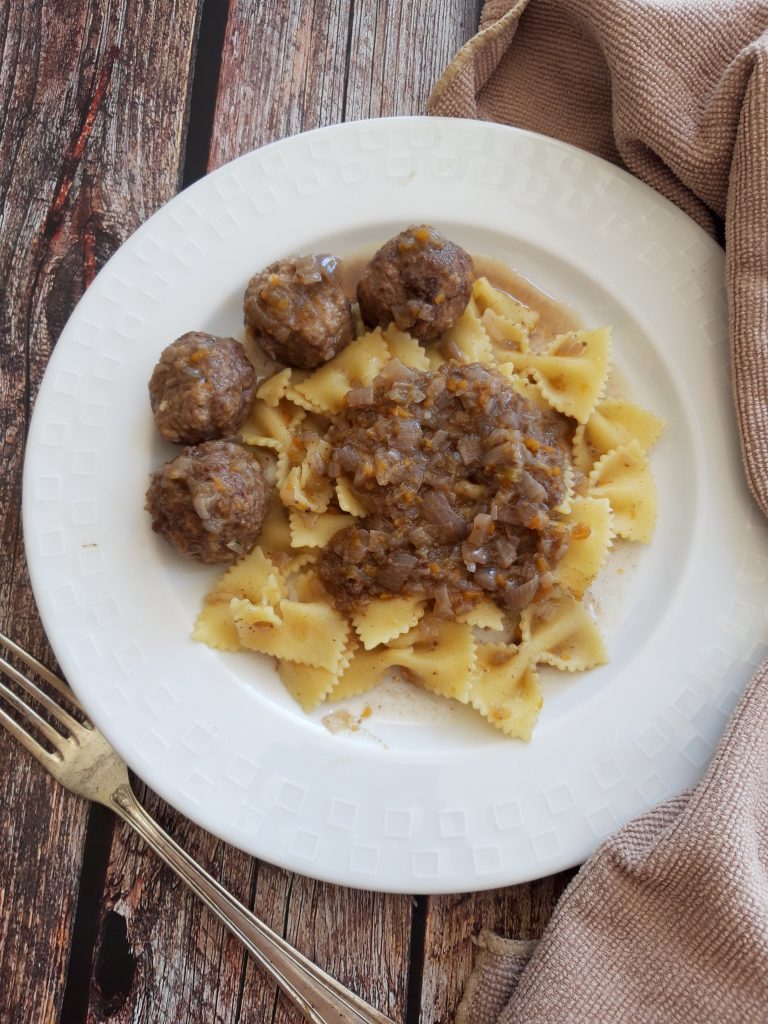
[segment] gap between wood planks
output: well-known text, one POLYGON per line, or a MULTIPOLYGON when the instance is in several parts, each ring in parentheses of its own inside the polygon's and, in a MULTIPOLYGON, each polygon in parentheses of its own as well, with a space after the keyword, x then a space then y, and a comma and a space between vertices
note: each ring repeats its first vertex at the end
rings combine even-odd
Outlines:
POLYGON ((411 932, 409 954, 408 980, 404 1024, 418 1024, 421 1016, 427 918, 430 899, 426 896, 416 896, 411 919, 411 932))
POLYGON ((230 3, 223 3, 218 0, 203 0, 194 60, 193 77, 189 103, 185 154, 181 182, 184 189, 207 174, 211 141, 214 127, 216 100, 218 93, 223 51, 230 3))

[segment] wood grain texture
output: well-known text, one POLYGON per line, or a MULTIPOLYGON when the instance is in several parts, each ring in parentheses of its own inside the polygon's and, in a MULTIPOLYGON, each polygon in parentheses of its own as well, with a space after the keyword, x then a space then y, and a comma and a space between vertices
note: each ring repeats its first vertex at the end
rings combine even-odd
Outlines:
POLYGON ((439 75, 458 50, 477 30, 482 0, 429 0, 425 2, 405 2, 401 0, 366 0, 355 3, 350 35, 349 76, 344 120, 397 115, 425 114, 428 95, 439 75))
POLYGON ((344 120, 345 83, 351 0, 269 0, 256 4, 246 0, 233 0, 225 37, 209 162, 210 170, 253 148, 302 131, 344 120))
MULTIPOLYGON (((0 486, 0 611, 2 628, 34 653, 52 660, 31 596, 23 553, 19 515, 23 447, 31 409, 49 354, 68 315, 101 264, 125 237, 176 190, 182 154, 187 80, 194 35, 196 0, 144 0, 140 2, 18 0, 0 6, 0 200, 3 218, 0 236, 0 361, 0 413, 3 423, 0 486)), ((63 991, 88 807, 52 782, 4 733, 0 738, 0 960, 0 1021, 45 1023, 57 1020, 63 991)))
MULTIPOLYGON (((290 942, 345 985, 396 1021, 404 1020, 407 991, 412 903, 407 896, 387 896, 319 883, 265 864, 259 864, 253 910, 290 942)), ((240 1024, 260 1024, 269 1020, 276 1024, 300 1024, 301 1015, 266 979, 250 958, 246 965, 240 1024)))
POLYGON ((373 117, 425 113, 428 94, 441 71, 464 42, 476 32, 482 0, 424 0, 418 4, 400 0, 331 0, 267 0, 259 5, 246 0, 233 0, 225 40, 209 164, 210 170, 252 149, 291 134, 342 121, 373 117))
MULTIPOLYGON (((89 1024, 99 1024, 106 1020, 119 1024, 130 1021, 172 1021, 177 1024, 235 1020, 245 956, 242 946, 225 932, 208 911, 126 826, 116 829, 102 909, 102 927, 96 953, 88 1013, 89 1024)), ((151 815, 205 868, 246 905, 251 901, 254 866, 251 858, 216 839, 170 809, 156 797, 137 786, 151 815)))
POLYGON ((570 871, 527 884, 479 893, 433 897, 429 897, 425 932, 420 1021, 424 1024, 446 1024, 452 1020, 474 961, 474 948, 472 940, 482 929, 489 929, 506 937, 518 939, 540 939, 555 904, 574 872, 570 871))

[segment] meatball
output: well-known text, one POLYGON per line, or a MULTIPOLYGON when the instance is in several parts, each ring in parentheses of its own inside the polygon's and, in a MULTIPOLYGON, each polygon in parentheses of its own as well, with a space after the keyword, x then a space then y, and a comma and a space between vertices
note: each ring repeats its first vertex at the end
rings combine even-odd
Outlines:
POLYGON ((163 438, 173 443, 193 444, 232 435, 241 427, 250 409, 256 387, 256 376, 241 344, 232 338, 222 338, 200 332, 191 332, 183 335, 164 349, 149 381, 150 401, 156 424, 163 438))
POLYGON ((304 369, 313 369, 325 363, 345 347, 354 338, 354 323, 350 303, 343 291, 338 273, 339 260, 333 255, 310 255, 279 260, 251 279, 244 297, 245 322, 268 355, 282 363, 304 369))
POLYGON ((183 555, 203 563, 233 562, 254 548, 265 514, 269 489, 257 458, 238 443, 228 440, 214 440, 187 449, 152 474, 146 497, 146 509, 151 513, 153 530, 162 535, 183 555))
POLYGON ((426 342, 434 340, 453 326, 464 311, 470 299, 473 276, 471 257, 461 248, 428 225, 409 228, 386 243, 372 258, 357 287, 357 296, 363 320, 369 327, 395 325, 418 339, 426 342))

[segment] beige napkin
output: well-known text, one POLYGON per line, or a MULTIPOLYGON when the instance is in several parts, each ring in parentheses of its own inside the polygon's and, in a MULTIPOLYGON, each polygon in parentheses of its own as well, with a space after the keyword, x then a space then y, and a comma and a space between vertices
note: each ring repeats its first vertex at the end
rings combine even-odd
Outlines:
MULTIPOLYGON (((747 480, 762 510, 768 514, 768 0, 489 0, 483 10, 480 33, 462 49, 435 87, 430 100, 430 113, 506 122, 560 138, 623 165, 685 210, 712 234, 724 219, 734 392, 747 480)), ((612 1024, 724 1024, 768 1021, 768 662, 751 681, 704 779, 693 791, 674 798, 617 832, 589 859, 562 898, 531 960, 532 945, 481 933, 476 966, 457 1016, 457 1024, 612 1024)))

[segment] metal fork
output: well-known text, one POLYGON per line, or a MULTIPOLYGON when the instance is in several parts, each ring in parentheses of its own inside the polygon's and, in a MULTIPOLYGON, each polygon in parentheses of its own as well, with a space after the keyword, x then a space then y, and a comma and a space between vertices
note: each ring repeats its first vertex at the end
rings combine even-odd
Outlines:
POLYGON ((0 694, 24 717, 26 728, 0 707, 0 722, 65 787, 76 794, 109 807, 132 828, 191 889, 241 942, 312 1024, 394 1024, 312 963, 239 903, 162 830, 137 801, 130 787, 127 767, 90 721, 69 687, 37 660, 0 632, 0 643, 46 681, 58 696, 78 710, 85 720, 82 724, 57 701, 0 655, 0 670, 48 712, 57 725, 56 729, 23 698, 0 679, 0 694), (52 747, 48 750, 29 729, 36 729, 52 747))

